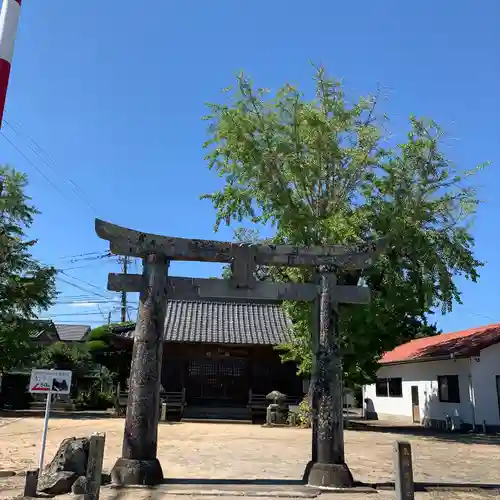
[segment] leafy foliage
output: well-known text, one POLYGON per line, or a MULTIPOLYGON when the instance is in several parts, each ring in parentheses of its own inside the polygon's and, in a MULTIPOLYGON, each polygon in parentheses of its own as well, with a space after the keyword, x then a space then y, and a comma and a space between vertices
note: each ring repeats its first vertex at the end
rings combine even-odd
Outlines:
POLYGON ((300 427, 311 427, 312 410, 309 404, 307 396, 299 403, 297 418, 297 422, 300 427))
POLYGON ((97 363, 107 368, 116 380, 123 384, 129 375, 131 362, 131 349, 117 347, 113 339, 114 332, 120 329, 132 329, 136 324, 132 322, 126 322, 116 324, 104 325, 94 328, 89 334, 87 341, 87 345, 93 359, 97 363))
POLYGON ((101 381, 95 381, 88 389, 79 391, 74 400, 76 407, 83 410, 106 410, 114 406, 115 395, 110 391, 103 391, 100 389, 101 385, 101 381))
POLYGON ((75 379, 85 376, 95 368, 92 358, 88 350, 86 345, 74 344, 68 344, 64 342, 57 342, 41 349, 36 358, 36 366, 40 368, 66 370, 71 370, 75 379))
MULTIPOLYGON (((231 91, 229 104, 211 104, 208 117, 210 137, 206 144, 208 165, 226 182, 221 190, 202 196, 211 200, 216 210, 215 231, 222 224, 252 222, 255 231, 270 226, 274 228, 273 243, 299 245, 354 244, 372 237, 386 237, 389 243, 388 251, 365 274, 340 274, 341 284, 366 283, 373 292, 372 302, 365 307, 343 306, 340 319, 344 365, 348 384, 361 383, 373 376, 380 353, 418 336, 437 334, 437 328, 426 320, 438 308, 447 313, 461 297, 454 278, 461 276, 476 282, 481 264, 473 255, 474 241, 468 229, 478 203, 474 189, 467 185, 467 178, 477 170, 461 174, 441 152, 442 131, 434 121, 410 117, 407 141, 390 149, 383 134, 385 123, 376 117, 377 95, 359 99, 355 104, 348 104, 340 83, 327 77, 321 67, 315 73, 316 97, 310 102, 292 85, 284 85, 272 98, 268 89, 257 88, 243 75, 239 75, 236 89, 231 91)), ((294 344, 282 346, 284 360, 297 360, 303 373, 311 369, 311 343, 310 304, 284 303, 294 325, 294 344)), ((312 269, 259 268, 260 279, 299 282, 310 281, 312 269)))
POLYGON ((40 312, 49 308, 55 296, 55 269, 41 264, 33 258, 31 252, 37 240, 27 240, 25 232, 32 224, 37 211, 30 203, 30 199, 25 193, 27 182, 26 176, 6 166, 0 166, 0 371, 5 371, 22 362, 33 351, 29 336, 32 332, 32 321, 40 312))

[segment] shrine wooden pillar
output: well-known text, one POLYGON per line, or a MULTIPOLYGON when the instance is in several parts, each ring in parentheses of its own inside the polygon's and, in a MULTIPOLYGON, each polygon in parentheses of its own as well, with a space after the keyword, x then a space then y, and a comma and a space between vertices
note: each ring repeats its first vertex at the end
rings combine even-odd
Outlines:
POLYGON ((164 329, 167 297, 166 290, 169 261, 162 254, 149 254, 143 260, 143 282, 141 287, 138 317, 135 331, 130 376, 122 455, 115 464, 111 472, 113 483, 120 485, 158 485, 163 479, 163 472, 157 457, 157 431, 160 408, 160 392, 164 329))

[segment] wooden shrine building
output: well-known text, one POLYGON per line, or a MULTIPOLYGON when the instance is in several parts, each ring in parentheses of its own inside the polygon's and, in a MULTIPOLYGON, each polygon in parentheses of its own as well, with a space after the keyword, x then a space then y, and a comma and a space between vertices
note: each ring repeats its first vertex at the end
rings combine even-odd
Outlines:
MULTIPOLYGON (((296 374, 297 366, 291 362, 282 363, 276 346, 291 341, 290 324, 279 302, 274 301, 251 303, 243 301, 231 302, 209 300, 167 300, 161 380, 164 394, 182 393, 187 409, 195 407, 246 408, 252 404, 252 399, 261 397, 260 406, 263 407, 262 397, 275 389, 287 395, 290 401, 299 401, 303 395, 303 380, 296 374)), ((116 344, 132 344, 134 328, 116 330, 116 344)))

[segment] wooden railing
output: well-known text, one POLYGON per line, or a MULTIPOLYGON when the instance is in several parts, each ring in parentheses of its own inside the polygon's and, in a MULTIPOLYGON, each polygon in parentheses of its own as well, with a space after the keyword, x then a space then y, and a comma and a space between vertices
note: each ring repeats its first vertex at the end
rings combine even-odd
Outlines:
POLYGON ((251 413, 253 413, 265 411, 269 403, 266 398, 266 394, 262 394, 254 393, 250 388, 249 392, 249 396, 248 403, 247 407, 251 413))
MULTIPOLYGON (((186 390, 182 388, 182 391, 168 392, 161 392, 160 395, 161 406, 165 405, 165 409, 167 413, 172 412, 179 412, 182 414, 186 405, 186 390)), ((123 416, 125 413, 127 405, 128 393, 127 391, 121 391, 118 398, 117 405, 117 413, 123 416)), ((159 411, 162 411, 161 407, 159 411)))
POLYGON ((170 392, 162 392, 160 395, 161 401, 166 405, 167 411, 172 410, 179 410, 183 411, 186 406, 186 391, 183 387, 182 391, 170 392))

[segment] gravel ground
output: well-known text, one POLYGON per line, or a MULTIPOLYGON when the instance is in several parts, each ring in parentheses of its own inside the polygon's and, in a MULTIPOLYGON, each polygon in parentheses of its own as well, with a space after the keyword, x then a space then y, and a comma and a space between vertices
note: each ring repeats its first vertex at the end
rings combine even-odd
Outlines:
MULTIPOLYGON (((166 478, 244 479, 300 479, 310 455, 310 430, 286 428, 265 428, 254 425, 184 423, 180 424, 160 424, 158 454, 166 478)), ((372 483, 390 481, 392 477, 392 446, 396 439, 408 440, 412 444, 415 482, 500 483, 498 476, 498 465, 500 458, 500 448, 494 439, 479 439, 467 436, 461 438, 408 436, 383 432, 346 431, 346 460, 356 480, 372 483)), ((37 467, 43 419, 39 418, 0 419, 0 469, 21 472, 37 467)), ((98 431, 106 433, 105 470, 110 470, 121 451, 124 419, 51 419, 48 434, 46 456, 50 461, 62 439, 69 437, 86 436, 98 431)), ((9 494, 19 493, 24 480, 20 477, 0 478, 0 499, 9 498, 9 494)), ((418 500, 429 497, 470 499, 483 497, 486 493, 470 492, 466 493, 433 492, 418 494, 418 500)), ((146 498, 165 493, 143 491, 143 497, 136 492, 134 498, 146 498)), ((375 495, 378 500, 392 499, 394 495, 388 491, 375 495)), ((102 498, 116 497, 116 491, 104 490, 102 498)), ((356 500, 357 493, 350 493, 348 498, 356 500)), ((131 492, 122 492, 119 497, 128 496, 131 492)), ((182 496, 189 498, 187 490, 182 496)))

